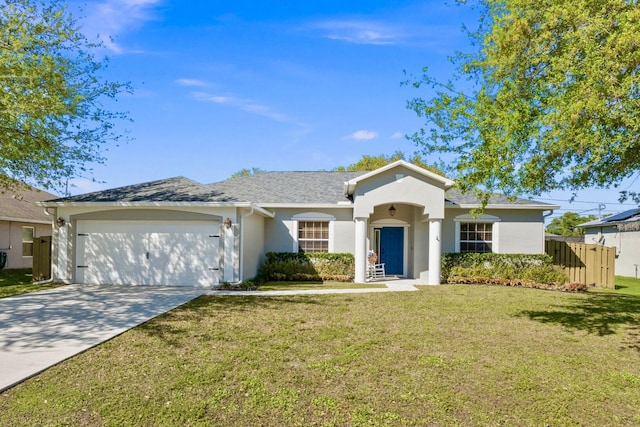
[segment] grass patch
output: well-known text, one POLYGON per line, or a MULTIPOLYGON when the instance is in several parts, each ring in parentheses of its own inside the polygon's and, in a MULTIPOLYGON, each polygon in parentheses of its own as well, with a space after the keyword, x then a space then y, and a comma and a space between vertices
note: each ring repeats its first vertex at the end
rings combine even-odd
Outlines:
POLYGON ((32 269, 2 269, 0 272, 0 298, 12 296, 26 293, 39 291, 54 288, 63 285, 60 283, 51 283, 36 285, 32 284, 32 269))
POLYGON ((338 282, 323 282, 319 281, 303 282, 279 281, 271 281, 262 285, 257 289, 260 291, 268 291, 275 290, 279 291, 284 290, 304 290, 327 289, 351 289, 374 288, 387 288, 383 283, 360 283, 338 282))
POLYGON ((616 292, 622 294, 640 296, 640 279, 620 276, 615 277, 616 292))
POLYGON ((359 426, 476 425, 640 425, 640 297, 597 293, 573 294, 501 287, 447 285, 421 288, 420 292, 281 297, 205 296, 66 361, 0 395, 0 424, 5 425, 216 425, 359 426))

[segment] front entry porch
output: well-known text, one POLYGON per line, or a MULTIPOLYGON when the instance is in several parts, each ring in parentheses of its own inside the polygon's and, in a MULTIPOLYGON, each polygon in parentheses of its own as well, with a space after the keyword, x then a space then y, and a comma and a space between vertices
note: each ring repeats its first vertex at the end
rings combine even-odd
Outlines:
POLYGON ((423 214, 424 208, 407 204, 396 203, 394 207, 396 212, 395 218, 390 218, 388 213, 389 205, 376 206, 373 213, 368 218, 356 218, 355 251, 356 270, 355 281, 362 282, 373 276, 369 273, 377 269, 371 263, 371 254, 375 253, 375 263, 380 271, 384 268, 385 276, 391 278, 416 279, 422 280, 426 284, 440 285, 441 242, 441 219, 430 219, 423 214))

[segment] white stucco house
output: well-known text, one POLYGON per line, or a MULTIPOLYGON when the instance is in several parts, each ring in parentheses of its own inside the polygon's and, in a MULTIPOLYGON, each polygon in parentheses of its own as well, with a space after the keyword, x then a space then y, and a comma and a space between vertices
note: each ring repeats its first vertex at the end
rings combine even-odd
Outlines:
POLYGON ((639 278, 640 276, 640 208, 625 211, 611 216, 581 224, 576 226, 585 230, 584 242, 590 244, 598 244, 616 248, 615 271, 616 275, 639 278))
POLYGON ((371 172, 267 172, 205 185, 180 177, 47 201, 42 204, 57 220, 53 236, 53 279, 70 283, 158 285, 211 287, 223 282, 237 282, 254 278, 267 252, 323 251, 352 253, 355 257, 355 282, 366 281, 367 251, 374 250, 385 264, 387 274, 419 279, 431 284, 440 284, 441 253, 465 251, 491 251, 499 253, 544 253, 544 216, 558 206, 522 199, 511 201, 504 197, 492 197, 481 218, 473 218, 468 212, 479 204, 473 196, 461 194, 453 189, 451 180, 403 161, 398 161, 371 172))

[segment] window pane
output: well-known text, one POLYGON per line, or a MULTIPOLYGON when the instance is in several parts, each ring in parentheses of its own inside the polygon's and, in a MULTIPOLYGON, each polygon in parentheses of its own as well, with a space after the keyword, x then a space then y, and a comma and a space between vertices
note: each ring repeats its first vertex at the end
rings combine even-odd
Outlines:
POLYGON ((34 228, 32 227, 23 227, 22 230, 22 241, 25 242, 33 242, 34 232, 34 228))
POLYGON ((22 246, 22 256, 33 256, 33 243, 23 243, 22 246))
POLYGON ((460 223, 460 252, 492 252, 492 223, 460 223))
POLYGON ((329 222, 317 221, 300 221, 298 229, 298 246, 300 252, 328 252, 329 226, 329 222))

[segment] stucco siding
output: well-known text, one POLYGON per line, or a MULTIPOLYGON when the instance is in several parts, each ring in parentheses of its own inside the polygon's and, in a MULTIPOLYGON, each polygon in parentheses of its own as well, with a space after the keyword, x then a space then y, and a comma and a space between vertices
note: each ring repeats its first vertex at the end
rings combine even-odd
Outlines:
POLYGON ((540 254, 544 252, 544 224, 541 211, 519 211, 504 211, 500 216, 498 211, 494 211, 493 214, 500 217, 499 230, 499 253, 506 253, 540 254))
POLYGON ((242 244, 242 273, 241 280, 251 279, 257 275, 258 269, 264 260, 264 218, 255 214, 242 218, 242 228, 241 232, 242 244))
MULTIPOLYGON (((499 253, 538 254, 544 253, 544 225, 542 211, 532 210, 518 210, 486 209, 483 214, 495 218, 493 231, 494 247, 494 252, 499 253)), ((446 210, 446 216, 443 226, 443 252, 455 252, 456 233, 455 218, 460 215, 469 215, 469 209, 461 209, 451 208, 446 210)))
POLYGON ((423 207, 423 214, 427 214, 434 218, 444 218, 444 190, 438 182, 426 182, 424 177, 418 177, 416 173, 404 168, 397 168, 385 172, 359 183, 355 193, 355 206, 354 217, 367 217, 374 212, 376 206, 384 206, 392 203, 413 205, 423 207))
POLYGON ((292 252, 296 246, 297 232, 297 222, 296 215, 313 214, 328 215, 335 219, 331 221, 330 249, 334 252, 346 252, 353 253, 355 236, 355 231, 351 209, 342 208, 334 209, 323 209, 309 208, 307 209, 277 209, 274 218, 269 218, 265 220, 265 252, 292 252))
MULTIPOLYGON (((428 274, 429 252, 429 223, 424 221, 416 221, 414 226, 411 228, 412 232, 412 244, 410 251, 412 262, 411 269, 409 275, 413 277, 427 280, 428 274)), ((420 215, 420 210, 416 208, 416 216, 420 215)))
POLYGON ((52 226, 49 224, 37 224, 24 222, 10 221, 0 221, 0 252, 5 252, 7 255, 7 262, 4 268, 9 269, 32 268, 32 256, 23 256, 22 251, 22 231, 25 226, 34 228, 34 238, 52 235, 52 226))

